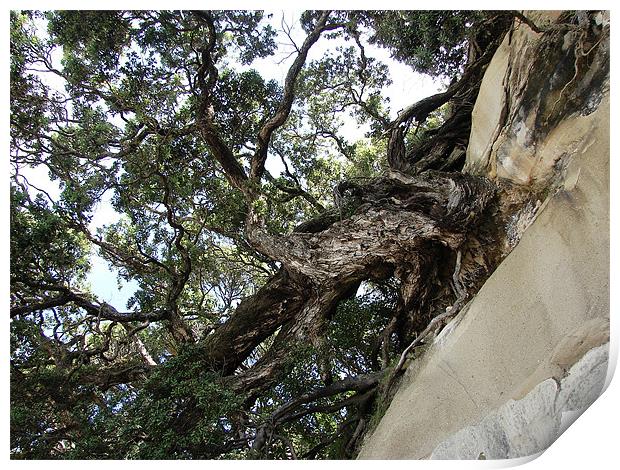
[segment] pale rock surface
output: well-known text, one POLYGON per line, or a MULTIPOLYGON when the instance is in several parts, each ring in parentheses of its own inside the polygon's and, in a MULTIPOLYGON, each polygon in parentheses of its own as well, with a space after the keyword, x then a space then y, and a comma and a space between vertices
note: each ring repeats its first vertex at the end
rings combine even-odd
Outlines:
POLYGON ((495 411, 486 416, 480 423, 465 428, 454 434, 437 446, 431 455, 431 459, 494 459, 515 458, 535 454, 545 450, 552 444, 562 429, 568 427, 567 416, 571 422, 599 397, 604 383, 608 364, 608 343, 590 350, 571 368, 567 377, 560 381, 548 379, 539 384, 520 400, 510 400, 495 411))
POLYGON ((527 84, 527 78, 543 79, 527 66, 539 36, 522 25, 505 41, 488 68, 474 112, 470 145, 467 156, 467 171, 522 184, 546 184, 551 189, 515 248, 493 273, 473 300, 441 333, 420 359, 413 361, 383 418, 364 442, 359 459, 480 458, 513 458, 534 454, 550 445, 572 420, 597 397, 604 384, 609 333, 609 99, 607 82, 597 82, 581 111, 565 113, 561 119, 542 129, 535 126, 536 114, 552 105, 554 100, 534 90, 546 88, 544 83, 527 84), (519 99, 509 99, 519 86, 523 94, 519 99), (525 100, 529 86, 534 94, 525 100))
MULTIPOLYGON (((466 155, 465 172, 488 175, 521 184, 544 185, 554 174, 557 162, 575 153, 584 141, 592 141, 594 131, 601 119, 595 110, 608 85, 603 84, 609 64, 606 60, 593 61, 585 72, 575 64, 574 52, 579 33, 572 31, 552 33, 561 36, 547 47, 546 37, 521 24, 516 30, 507 35, 488 66, 472 116, 474 122, 466 155), (556 82, 568 81, 567 86, 554 88, 556 82), (555 113, 561 118, 558 123, 548 116, 555 113)), ((529 12, 528 16, 541 26, 558 17, 559 12, 529 12)), ((601 14, 600 22, 609 22, 609 12, 601 14)), ((591 44, 578 46, 586 49, 580 53, 587 54, 591 44)))

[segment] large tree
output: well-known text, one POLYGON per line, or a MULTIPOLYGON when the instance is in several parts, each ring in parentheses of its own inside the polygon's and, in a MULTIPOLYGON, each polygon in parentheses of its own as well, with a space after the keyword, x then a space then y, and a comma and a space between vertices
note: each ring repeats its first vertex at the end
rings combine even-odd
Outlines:
POLYGON ((377 404, 378 390, 393 378, 392 367, 409 344, 439 315, 457 311, 497 262, 497 252, 482 245, 498 236, 490 214, 496 187, 487 179, 461 174, 471 121, 471 112, 485 68, 513 19, 508 12, 305 12, 299 20, 306 38, 293 45, 283 84, 267 80, 249 66, 254 60, 277 54, 276 32, 259 11, 64 11, 11 13, 11 449, 14 458, 316 458, 352 456, 377 404), (416 103, 395 103, 401 111, 392 121, 381 90, 389 81, 387 68, 367 54, 369 42, 388 48, 395 57, 421 72, 439 75, 451 81, 444 91, 416 103), (127 280, 139 286, 122 312, 88 291, 87 276, 93 246, 127 280), (372 129, 364 142, 349 142, 339 133, 344 112, 372 129), (93 232, 90 221, 103 200, 109 200, 121 218, 93 232), (45 167, 62 192, 55 198, 32 180, 26 168, 45 167), (319 40, 339 45, 319 59, 308 61, 308 53, 319 40), (268 171, 275 160, 284 170, 278 175, 268 171))

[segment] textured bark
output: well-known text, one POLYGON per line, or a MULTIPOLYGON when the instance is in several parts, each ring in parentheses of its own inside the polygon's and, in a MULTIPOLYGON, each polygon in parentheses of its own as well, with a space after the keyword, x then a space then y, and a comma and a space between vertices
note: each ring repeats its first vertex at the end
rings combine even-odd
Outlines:
MULTIPOLYGON (((486 180, 458 173, 424 172, 426 168, 449 167, 462 156, 454 148, 463 149, 469 132, 471 106, 477 95, 480 78, 508 24, 499 23, 490 35, 477 38, 480 54, 473 54, 464 76, 443 92, 406 108, 392 125, 392 136, 387 157, 393 171, 388 176, 340 183, 335 191, 335 208, 299 226, 290 234, 283 236, 269 233, 264 222, 251 204, 246 226, 246 236, 255 249, 281 265, 281 271, 253 296, 242 302, 228 321, 213 332, 204 342, 205 360, 208 367, 228 375, 236 371, 261 342, 278 332, 270 350, 253 365, 232 378, 236 390, 252 393, 264 389, 287 369, 283 366, 293 345, 310 342, 319 346, 327 323, 339 301, 353 294, 363 280, 381 281, 394 276, 401 284, 400 300, 390 327, 404 344, 412 334, 421 330, 435 313, 427 304, 431 295, 445 297, 451 295, 449 287, 438 292, 436 285, 449 269, 442 265, 453 263, 454 256, 449 254, 460 248, 494 194, 494 186, 486 180), (402 125, 415 119, 421 123, 434 109, 451 100, 461 103, 432 140, 417 151, 429 154, 422 160, 406 150, 402 125)), ((266 152, 272 132, 287 119, 295 81, 308 50, 323 31, 338 27, 327 23, 328 15, 323 14, 308 37, 287 76, 285 96, 277 112, 261 130, 249 177, 236 167, 229 171, 226 164, 237 160, 220 150, 207 131, 206 137, 232 183, 244 192, 251 202, 255 196, 247 180, 259 178, 263 171, 266 152)))
MULTIPOLYGON (((319 346, 326 325, 339 301, 353 295, 362 280, 383 280, 393 275, 402 281, 402 301, 398 310, 402 317, 397 326, 403 341, 426 324, 428 317, 415 318, 432 290, 431 286, 446 269, 438 266, 451 256, 435 256, 440 252, 444 255, 459 248, 494 195, 494 185, 483 178, 454 173, 430 172, 414 177, 392 172, 391 177, 383 177, 361 183, 350 183, 343 187, 346 208, 353 213, 347 218, 322 226, 317 222, 311 226, 324 228, 312 233, 296 231, 286 236, 278 236, 268 233, 258 221, 247 230, 250 240, 262 253, 282 263, 282 271, 255 295, 242 303, 229 321, 208 338, 205 347, 209 364, 215 369, 229 373, 236 369, 260 342, 282 327, 269 351, 249 369, 234 378, 234 388, 253 393, 268 386, 287 368, 283 366, 293 346, 310 342, 319 346)), ((327 220, 333 220, 331 213, 326 213, 327 220)))
POLYGON ((280 261, 289 272, 306 277, 313 283, 324 287, 359 277, 366 279, 382 274, 384 265, 395 266, 403 259, 402 253, 419 249, 425 242, 436 242, 454 249, 462 243, 464 236, 471 224, 481 213, 494 193, 494 186, 486 179, 454 173, 429 172, 416 177, 393 173, 390 177, 380 178, 361 184, 349 183, 346 196, 353 207, 353 213, 349 218, 335 223, 326 229, 316 233, 294 233, 287 236, 270 235, 261 224, 252 224, 248 230, 248 236, 257 249, 274 260, 280 261))
POLYGON ((423 99, 405 108, 390 125, 390 137, 387 157, 390 168, 410 174, 418 174, 426 170, 457 171, 463 167, 471 125, 471 112, 476 101, 484 73, 502 39, 512 24, 512 14, 501 13, 489 20, 489 27, 481 30, 471 42, 467 66, 458 81, 454 81, 445 91, 423 99), (422 142, 407 146, 405 142, 406 131, 414 120, 420 125, 425 122, 430 114, 447 103, 449 114, 441 127, 428 131, 422 142))
POLYGON ((291 355, 300 345, 312 343, 316 346, 320 346, 326 323, 331 317, 339 301, 352 296, 359 286, 359 282, 350 282, 335 285, 327 289, 312 289, 304 304, 296 313, 294 317, 283 326, 277 335, 272 346, 267 353, 248 370, 234 377, 231 383, 232 387, 240 391, 254 395, 268 388, 294 365, 291 355))
MULTIPOLYGON (((350 406, 351 416, 336 434, 305 454, 310 457, 346 430, 350 437, 347 455, 365 428, 365 413, 394 352, 402 352, 413 337, 422 338, 424 332, 441 319, 441 311, 479 286, 480 280, 496 263, 486 257, 493 249, 483 246, 489 241, 496 244, 502 234, 484 227, 486 223, 497 227, 495 214, 488 218, 488 209, 497 188, 484 178, 449 172, 460 167, 469 138, 472 106, 477 99, 481 78, 506 29, 505 18, 486 30, 487 36, 475 38, 470 60, 460 80, 452 83, 447 90, 405 108, 393 123, 383 122, 390 134, 387 156, 391 171, 382 177, 343 181, 335 189, 335 206, 299 226, 290 235, 272 235, 252 204, 261 194, 261 182, 273 133, 287 121, 294 99, 295 85, 310 49, 322 33, 343 26, 328 23, 329 11, 322 14, 308 35, 286 77, 282 99, 273 115, 264 117, 248 170, 226 143, 213 113, 212 98, 218 72, 211 54, 215 54, 216 33, 210 12, 192 13, 207 25, 206 43, 200 51, 196 84, 200 102, 195 126, 232 187, 242 192, 249 207, 246 230, 247 240, 257 251, 281 265, 280 271, 252 296, 243 300, 229 318, 200 341, 195 360, 206 369, 222 376, 222 383, 244 398, 249 410, 257 396, 278 383, 295 364, 295 348, 310 344, 319 352, 328 325, 339 303, 355 294, 363 280, 382 282, 389 279, 398 288, 398 300, 383 332, 379 333, 370 369, 382 371, 334 382, 322 361, 317 364, 326 386, 295 398, 274 413, 271 428, 315 411, 332 412, 350 406), (426 133, 427 139, 416 145, 406 142, 408 129, 414 120, 420 125, 435 110, 448 102, 451 111, 442 127, 426 133), (356 392, 335 402, 312 403, 345 392, 356 392)), ((61 288, 49 289, 44 299, 10 310, 13 317, 68 303, 81 307, 89 316, 121 323, 139 354, 138 362, 75 375, 75 380, 105 390, 114 385, 141 381, 159 366, 135 334, 142 325, 129 331, 130 322, 164 321, 177 343, 195 343, 196 337, 179 312, 177 302, 193 269, 184 238, 185 230, 174 214, 166 175, 162 174, 167 223, 175 230, 174 245, 182 258, 178 272, 144 255, 134 262, 165 270, 174 280, 163 311, 122 313, 105 304, 92 303, 87 296, 61 288)), ((182 410, 174 427, 179 434, 193 428, 204 415, 193 396, 182 410)), ((290 196, 303 196, 320 211, 324 207, 300 188, 278 186, 290 196)), ((586 47, 576 65, 575 78, 585 76, 586 47)), ((92 352, 92 356, 107 351, 113 331, 110 326, 105 345, 92 352)), ((259 448, 266 440, 257 432, 253 448, 259 448)), ((248 437, 243 435, 234 445, 248 445, 248 437)), ((67 368, 78 359, 62 363, 58 358, 58 365, 67 368)), ((289 440, 273 433, 279 439, 292 449, 289 440)), ((537 96, 528 88, 524 96, 537 96)))
POLYGON ((394 275, 401 282, 401 299, 395 314, 398 320, 394 325, 402 344, 414 333, 424 327, 432 313, 425 305, 430 293, 438 293, 433 286, 448 269, 442 266, 463 243, 494 195, 495 187, 487 179, 456 173, 428 172, 415 177, 393 172, 389 176, 341 185, 343 207, 349 215, 341 221, 329 211, 324 214, 324 220, 302 225, 286 237, 269 234, 259 223, 249 226, 248 237, 261 252, 282 264, 281 270, 254 295, 242 301, 228 321, 215 329, 202 343, 204 366, 225 376, 234 374, 260 343, 278 332, 269 351, 248 369, 230 377, 231 385, 240 392, 254 394, 270 386, 287 370, 286 362, 295 346, 311 343, 319 346, 326 326, 339 302, 355 294, 360 282, 367 280, 384 280, 394 275))
POLYGON ((285 270, 281 270, 254 295, 243 300, 228 321, 216 329, 212 334, 207 337, 203 346, 207 365, 215 371, 222 371, 225 376, 234 372, 252 352, 255 347, 275 332, 280 326, 294 317, 305 305, 308 292, 306 288, 302 285, 295 283, 285 270))

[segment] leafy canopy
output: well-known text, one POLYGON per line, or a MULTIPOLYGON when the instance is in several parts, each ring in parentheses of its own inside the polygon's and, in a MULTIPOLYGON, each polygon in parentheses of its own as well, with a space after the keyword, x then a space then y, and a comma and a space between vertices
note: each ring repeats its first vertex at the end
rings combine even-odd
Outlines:
POLYGON ((353 388, 323 396, 311 406, 301 401, 290 415, 281 408, 301 395, 342 380, 375 373, 387 365, 376 344, 383 337, 396 301, 394 285, 364 284, 357 297, 354 290, 334 307, 321 344, 294 345, 262 387, 240 390, 237 380, 257 368, 285 325, 266 335, 256 333, 258 326, 250 321, 242 335, 226 337, 230 324, 280 271, 279 263, 256 250, 246 235, 249 212, 260 214, 270 234, 288 234, 304 221, 319 216, 344 217, 334 204, 333 189, 342 179, 367 179, 383 172, 390 107, 381 92, 390 81, 388 67, 371 57, 369 42, 390 48, 394 57, 425 73, 451 76, 466 60, 466 41, 479 12, 305 12, 299 21, 304 39, 289 40, 291 71, 283 84, 260 75, 260 59, 282 60, 281 42, 291 32, 285 24, 256 11, 82 11, 12 12, 11 17, 11 452, 13 458, 256 458, 252 445, 278 412, 280 431, 271 434, 262 456, 287 459, 295 448, 299 458, 352 456, 343 439, 352 436, 364 394, 353 388), (139 286, 122 312, 91 293, 86 279, 94 251, 117 269, 121 278, 139 286), (220 337, 222 348, 241 338, 254 342, 232 371, 206 347, 220 337), (350 143, 341 133, 347 113, 359 125, 369 125, 368 139, 350 143), (94 228, 93 215, 108 200, 119 218, 94 228), (319 59, 306 60, 305 54, 320 35, 332 47, 319 59), (59 189, 58 195, 33 179, 32 168, 43 169, 59 189), (268 135, 265 166, 260 163, 262 135, 268 135), (241 181, 255 166, 257 179, 241 181))

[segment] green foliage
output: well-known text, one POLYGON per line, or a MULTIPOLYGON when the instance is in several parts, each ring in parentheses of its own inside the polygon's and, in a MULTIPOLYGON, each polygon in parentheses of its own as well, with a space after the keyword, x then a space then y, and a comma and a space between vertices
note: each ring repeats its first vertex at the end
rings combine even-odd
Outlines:
POLYGON ((359 13, 359 20, 374 30, 371 40, 381 46, 389 49, 392 53, 393 57, 410 65, 418 72, 451 78, 460 73, 467 58, 468 39, 474 35, 485 16, 485 12, 465 10, 453 10, 449 11, 434 10, 430 11, 376 11, 359 13))
MULTIPOLYGON (((296 83, 290 115, 271 137, 264 178, 247 184, 258 197, 247 198, 224 166, 208 132, 217 132, 231 159, 247 174, 262 128, 282 106, 284 87, 251 68, 253 61, 276 54, 276 31, 260 11, 85 11, 11 12, 11 195, 11 454, 13 458, 113 459, 256 458, 248 449, 258 426, 268 423, 274 411, 294 398, 336 380, 380 370, 376 345, 394 312, 395 294, 389 287, 366 284, 358 296, 341 301, 329 316, 323 337, 314 346, 291 344, 273 382, 252 393, 233 392, 232 383, 265 358, 289 323, 278 324, 267 339, 261 336, 241 367, 224 376, 222 370, 205 361, 204 343, 230 320, 240 302, 260 289, 282 266, 258 251, 245 232, 249 209, 263 217, 268 231, 285 236, 304 220, 335 209, 333 188, 342 180, 370 178, 384 173, 389 107, 381 92, 391 82, 386 66, 365 53, 367 35, 418 70, 449 76, 463 64, 466 39, 480 15, 462 12, 333 12, 324 39, 339 39, 339 46, 303 66, 296 83), (124 309, 117 311, 90 293, 86 278, 94 251, 116 269, 121 279, 139 286, 124 309), (344 112, 371 131, 365 139, 352 143, 343 136, 344 112), (60 192, 48 194, 29 175, 33 168, 46 172, 60 192), (91 225, 97 210, 109 203, 118 216, 94 230, 91 225), (179 339, 177 326, 182 325, 190 340, 179 339), (214 80, 213 88, 205 92, 204 77, 214 80)), ((359 411, 353 406, 334 406, 354 393, 346 392, 316 400, 318 411, 281 425, 299 455, 311 451, 359 411)), ((321 458, 345 458, 345 434, 317 451, 321 458)), ((262 456, 288 458, 288 445, 275 439, 262 456)), ((300 19, 303 30, 311 31, 322 12, 305 12, 300 19)), ((442 121, 432 115, 416 139, 442 121)), ((241 336, 254 334, 252 322, 241 336)))
POLYGON ((396 293, 387 286, 384 286, 380 289, 370 284, 364 284, 362 288, 365 293, 344 301, 339 304, 329 331, 327 335, 327 347, 330 351, 329 356, 334 358, 334 367, 338 374, 355 375, 361 373, 367 373, 376 369, 378 365, 368 360, 373 356, 372 351, 376 344, 377 337, 385 328, 390 317, 390 312, 395 308, 396 298, 396 293))
POLYGON ((273 114, 281 97, 281 89, 274 80, 265 82, 261 76, 254 70, 238 73, 231 69, 225 69, 220 75, 216 92, 215 111, 220 118, 219 122, 221 127, 227 130, 228 143, 236 153, 241 151, 244 144, 252 140, 258 132, 266 117, 273 114))
POLYGON ((48 90, 37 76, 28 70, 28 66, 42 51, 42 41, 34 35, 33 18, 36 15, 12 11, 10 15, 10 70, 11 124, 11 145, 20 145, 39 149, 40 143, 33 138, 37 133, 47 131, 50 118, 49 111, 55 112, 59 110, 57 106, 48 103, 48 90))
POLYGON ((43 282, 82 282, 89 267, 88 258, 89 250, 83 235, 77 233, 68 227, 66 221, 49 207, 41 194, 33 200, 20 188, 12 185, 10 189, 11 204, 10 209, 10 243, 11 273, 17 276, 13 281, 15 287, 23 287, 23 280, 27 279, 30 283, 43 282))
POLYGON ((74 58, 80 56, 85 59, 84 65, 101 65, 101 70, 113 68, 118 65, 120 52, 127 45, 130 26, 129 19, 123 17, 122 12, 108 11, 68 11, 50 12, 47 16, 49 33, 54 41, 62 45, 66 54, 70 54, 74 58))
POLYGON ((93 458, 93 442, 107 451, 114 450, 114 454, 104 458, 170 459, 175 458, 200 458, 195 449, 223 446, 230 437, 231 429, 225 417, 240 406, 240 397, 228 390, 217 374, 206 370, 205 364, 196 361, 196 351, 187 347, 152 374, 139 390, 126 390, 111 399, 106 410, 101 410, 93 419, 92 438, 84 441, 88 444, 77 447, 69 454, 73 458, 93 458), (191 416, 183 414, 189 402, 194 408, 191 416), (186 433, 188 426, 192 432, 186 433))
POLYGON ((78 385, 72 378, 52 367, 44 367, 33 373, 23 373, 12 370, 11 379, 11 412, 10 416, 11 430, 11 457, 18 459, 48 459, 66 455, 68 441, 63 438, 74 430, 89 429, 89 417, 93 409, 90 399, 92 395, 92 389, 78 385))
MULTIPOLYGON (((268 419, 271 412, 288 401, 306 392, 323 386, 326 372, 332 376, 334 381, 341 378, 354 376, 380 370, 381 365, 368 360, 376 343, 377 336, 381 333, 389 320, 389 314, 395 305, 395 293, 388 285, 379 287, 371 284, 364 284, 360 294, 340 303, 337 308, 322 346, 318 348, 309 346, 292 348, 286 360, 293 366, 289 369, 284 365, 283 369, 289 371, 276 388, 259 399, 257 408, 264 420, 268 419), (319 364, 323 364, 322 370, 319 364)), ((297 453, 302 455, 317 445, 326 437, 336 432, 340 426, 356 412, 352 409, 343 408, 337 412, 318 412, 288 424, 283 427, 287 436, 293 443, 297 453)), ((344 450, 344 438, 339 438, 320 452, 321 458, 341 459, 346 457, 344 450)), ((320 406, 328 406, 353 395, 351 391, 342 394, 324 398, 315 403, 320 406)), ((270 458, 286 458, 286 448, 282 446, 271 450, 270 458)))
POLYGON ((358 142, 355 146, 355 151, 345 170, 346 179, 363 178, 377 176, 384 172, 385 168, 385 160, 379 157, 386 154, 387 148, 386 141, 371 139, 367 140, 358 142))
POLYGON ((216 373, 206 371, 205 365, 195 361, 196 351, 186 348, 159 369, 139 389, 120 385, 109 390, 94 405, 89 400, 94 392, 86 389, 76 394, 74 384, 51 370, 26 376, 13 376, 11 416, 13 458, 40 458, 61 457, 65 459, 148 459, 201 458, 200 449, 209 451, 201 457, 208 458, 233 437, 229 422, 224 418, 240 407, 240 397, 229 390, 216 373), (58 427, 57 419, 63 419, 66 429, 79 429, 79 439, 67 441, 59 448, 53 439, 46 440, 45 436, 58 427), (183 413, 189 403, 193 406, 191 416, 183 413))

